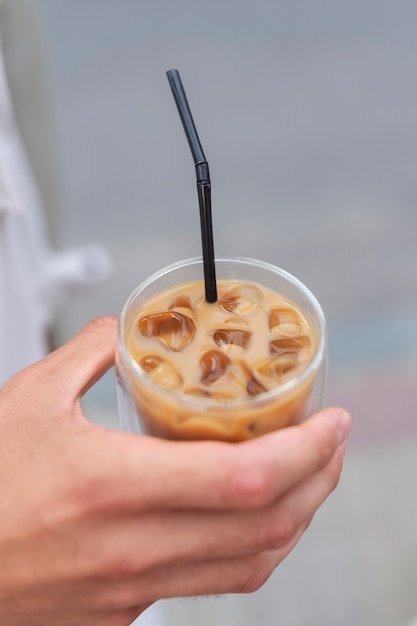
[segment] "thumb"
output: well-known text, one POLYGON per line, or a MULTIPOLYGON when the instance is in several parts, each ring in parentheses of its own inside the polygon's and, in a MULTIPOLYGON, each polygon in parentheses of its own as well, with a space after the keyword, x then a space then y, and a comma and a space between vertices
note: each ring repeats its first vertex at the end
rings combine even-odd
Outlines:
POLYGON ((14 426, 21 420, 35 425, 44 420, 59 415, 61 419, 78 402, 80 398, 114 363, 116 340, 117 319, 113 317, 103 317, 91 321, 75 336, 64 345, 44 358, 17 373, 0 390, 0 423, 5 419, 9 425, 14 426))
POLYGON ((53 406, 57 404, 69 406, 79 399, 114 363, 117 331, 117 317, 101 317, 88 322, 79 333, 62 346, 41 360, 26 368, 13 377, 5 386, 2 391, 6 394, 18 397, 23 393, 26 398, 30 398, 38 405, 44 405, 53 406))
POLYGON ((52 353, 44 360, 46 365, 54 370, 54 383, 61 393, 69 394, 71 400, 81 397, 93 384, 99 380, 114 363, 115 356, 117 329, 117 317, 101 317, 92 320, 85 325, 78 334, 61 347, 52 353))

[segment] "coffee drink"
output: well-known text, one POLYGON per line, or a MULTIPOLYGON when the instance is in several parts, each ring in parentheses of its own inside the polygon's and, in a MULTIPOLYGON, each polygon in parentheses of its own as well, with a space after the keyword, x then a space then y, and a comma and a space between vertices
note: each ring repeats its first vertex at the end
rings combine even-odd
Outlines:
POLYGON ((203 281, 193 280, 169 286, 151 295, 124 319, 123 334, 124 349, 118 352, 128 360, 124 365, 119 355, 118 365, 144 432, 169 439, 217 439, 229 441, 242 441, 301 421, 311 409, 313 389, 317 380, 317 365, 312 366, 323 342, 320 326, 315 319, 290 298, 259 282, 234 278, 219 278, 217 285, 218 300, 214 303, 206 303, 203 281))

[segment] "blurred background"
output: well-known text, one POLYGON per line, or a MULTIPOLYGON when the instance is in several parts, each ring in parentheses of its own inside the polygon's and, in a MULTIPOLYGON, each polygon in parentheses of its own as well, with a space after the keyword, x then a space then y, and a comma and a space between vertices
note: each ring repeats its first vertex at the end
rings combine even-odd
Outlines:
MULTIPOLYGON (((0 9, 0 25, 15 109, 44 202, 53 247, 63 249, 93 243, 103 247, 112 257, 112 273, 108 280, 60 310, 52 332, 56 345, 66 340, 94 315, 117 314, 130 291, 145 277, 168 263, 200 254, 199 216, 193 164, 165 74, 171 67, 179 68, 212 174, 215 254, 257 257, 283 267, 306 283, 322 303, 329 325, 331 366, 327 401, 350 409, 354 425, 342 482, 318 514, 299 546, 259 592, 248 596, 176 600, 160 603, 171 626, 190 624, 228 626, 406 626, 417 611, 417 261, 417 83, 415 79, 417 52, 417 5, 414 1, 362 0, 256 0, 155 0, 151 3, 132 0, 5 0, 0 9)), ((112 371, 84 399, 89 419, 118 428, 112 371)))

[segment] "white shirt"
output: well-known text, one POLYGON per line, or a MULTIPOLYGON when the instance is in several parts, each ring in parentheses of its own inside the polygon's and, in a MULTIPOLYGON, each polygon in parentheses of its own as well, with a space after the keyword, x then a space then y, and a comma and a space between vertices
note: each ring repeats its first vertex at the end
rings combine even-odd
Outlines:
POLYGON ((42 357, 46 353, 45 328, 45 312, 39 297, 39 284, 44 264, 47 262, 48 250, 44 236, 39 202, 31 177, 15 122, 2 59, 0 55, 0 385, 12 374, 31 362, 42 357))
POLYGON ((47 240, 42 207, 38 192, 22 143, 14 115, 3 62, 0 43, 0 386, 13 374, 27 365, 43 357, 47 353, 46 329, 57 307, 77 290, 93 285, 107 276, 110 264, 107 254, 99 248, 93 246, 57 253, 52 251, 47 240))

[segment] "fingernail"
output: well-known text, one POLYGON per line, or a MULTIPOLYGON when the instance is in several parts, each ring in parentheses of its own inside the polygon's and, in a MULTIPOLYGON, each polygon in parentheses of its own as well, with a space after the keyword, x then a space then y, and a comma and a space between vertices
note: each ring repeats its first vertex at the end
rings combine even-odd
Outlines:
POLYGON ((346 450, 348 442, 346 438, 338 447, 338 448, 341 452, 344 457, 346 450))
POLYGON ((342 411, 340 416, 338 425, 337 430, 337 439, 339 445, 346 440, 351 428, 351 418, 349 413, 345 411, 342 411))

